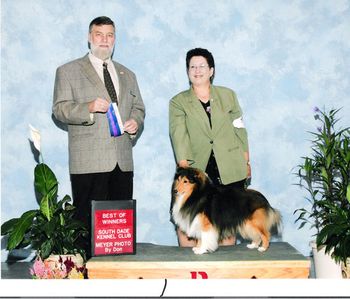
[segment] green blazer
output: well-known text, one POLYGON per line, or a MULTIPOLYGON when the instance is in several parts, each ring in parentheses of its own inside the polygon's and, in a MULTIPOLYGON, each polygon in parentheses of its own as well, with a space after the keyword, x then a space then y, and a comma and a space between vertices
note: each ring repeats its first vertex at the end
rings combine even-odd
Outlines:
POLYGON ((171 99, 169 106, 169 124, 170 136, 176 160, 188 160, 190 165, 205 171, 212 149, 215 156, 221 179, 223 184, 227 184, 245 179, 247 175, 247 165, 243 153, 248 151, 248 142, 246 129, 240 125, 238 128, 233 125, 233 121, 241 117, 242 112, 235 94, 231 89, 211 85, 210 92, 211 118, 212 126, 211 128, 207 115, 192 88, 186 91, 180 93, 171 99))

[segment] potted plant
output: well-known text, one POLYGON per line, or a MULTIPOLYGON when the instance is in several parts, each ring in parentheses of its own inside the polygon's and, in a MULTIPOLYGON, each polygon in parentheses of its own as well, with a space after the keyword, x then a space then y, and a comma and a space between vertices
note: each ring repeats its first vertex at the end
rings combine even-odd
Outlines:
MULTIPOLYGON (((303 163, 298 166, 297 175, 299 179, 299 185, 306 190, 308 195, 306 198, 310 205, 310 209, 304 208, 297 209, 294 213, 298 215, 296 222, 301 222, 299 229, 307 224, 316 229, 316 245, 317 251, 323 250, 337 263, 343 262, 346 266, 346 262, 350 255, 350 187, 349 183, 350 171, 350 128, 340 129, 335 128, 338 121, 337 114, 340 109, 333 109, 328 112, 315 108, 315 119, 321 123, 316 132, 310 132, 314 138, 311 142, 311 155, 307 157, 303 157, 303 163)), ((318 270, 316 264, 316 275, 318 270)), ((326 271, 329 273, 329 267, 326 271)))
POLYGON ((84 237, 87 237, 87 230, 82 223, 74 219, 74 211, 75 207, 71 204, 71 197, 67 195, 58 200, 58 182, 56 177, 52 170, 44 163, 40 150, 40 133, 31 126, 31 134, 35 148, 39 153, 39 161, 34 170, 34 185, 36 193, 38 196, 38 208, 24 212, 19 218, 14 218, 7 221, 1 225, 1 235, 8 236, 7 250, 11 250, 31 246, 32 249, 36 250, 37 256, 34 266, 31 270, 33 277, 42 278, 65 278, 76 272, 83 272, 84 261, 86 257, 85 252, 82 246, 84 237), (55 270, 60 271, 60 275, 54 275, 55 270), (53 270, 49 271, 50 266, 53 270))

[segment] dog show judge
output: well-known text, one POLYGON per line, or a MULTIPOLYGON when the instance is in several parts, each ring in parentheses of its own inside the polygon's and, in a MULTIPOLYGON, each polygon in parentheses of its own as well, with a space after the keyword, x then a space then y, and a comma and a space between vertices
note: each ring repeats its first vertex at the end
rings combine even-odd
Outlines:
MULTIPOLYGON (((213 56, 207 49, 196 48, 187 52, 186 59, 186 67, 190 85, 189 89, 181 92, 171 99, 169 105, 169 131, 176 162, 179 167, 194 167, 206 172, 214 185, 220 188, 244 188, 246 180, 252 175, 249 160, 249 150, 247 132, 243 122, 242 111, 234 91, 228 88, 212 85, 215 74, 215 65, 213 56)), ((195 246, 196 240, 190 239, 181 231, 177 228, 178 241, 180 246, 195 246)), ((223 240, 221 245, 235 245, 235 236, 223 240)))
POLYGON ((90 226, 91 200, 131 200, 133 193, 133 162, 132 149, 142 131, 145 114, 145 107, 139 89, 135 74, 124 66, 111 60, 115 45, 115 24, 110 18, 102 16, 92 20, 89 26, 88 41, 90 52, 83 57, 65 64, 57 69, 54 89, 53 114, 60 121, 68 125, 69 157, 69 168, 71 177, 72 193, 76 212, 75 217, 90 226))

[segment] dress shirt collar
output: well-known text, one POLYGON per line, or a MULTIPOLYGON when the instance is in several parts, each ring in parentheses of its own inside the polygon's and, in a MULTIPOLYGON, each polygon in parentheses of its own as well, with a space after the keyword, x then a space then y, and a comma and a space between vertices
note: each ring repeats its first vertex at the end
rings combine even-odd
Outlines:
POLYGON ((96 66, 102 67, 103 63, 105 62, 109 65, 112 60, 110 59, 112 58, 109 58, 105 60, 103 60, 95 56, 90 52, 89 53, 89 58, 92 64, 96 66))
POLYGON ((105 61, 108 65, 108 70, 111 76, 113 84, 118 96, 119 96, 119 80, 115 67, 111 58, 108 58, 108 59, 104 61, 95 56, 90 52, 89 52, 88 56, 91 63, 93 67, 96 71, 98 75, 102 82, 104 82, 103 68, 103 64, 105 61))

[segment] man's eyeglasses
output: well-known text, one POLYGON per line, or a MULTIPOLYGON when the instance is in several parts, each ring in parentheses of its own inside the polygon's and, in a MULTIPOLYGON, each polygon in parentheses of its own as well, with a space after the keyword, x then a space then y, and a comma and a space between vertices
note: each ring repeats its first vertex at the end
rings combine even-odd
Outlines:
POLYGON ((193 65, 189 66, 189 70, 192 71, 194 71, 198 69, 201 71, 202 71, 208 67, 210 66, 208 65, 202 64, 198 66, 193 65))

